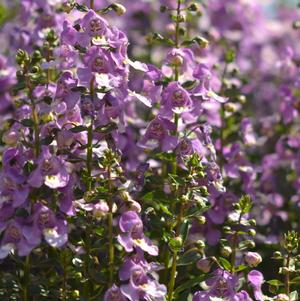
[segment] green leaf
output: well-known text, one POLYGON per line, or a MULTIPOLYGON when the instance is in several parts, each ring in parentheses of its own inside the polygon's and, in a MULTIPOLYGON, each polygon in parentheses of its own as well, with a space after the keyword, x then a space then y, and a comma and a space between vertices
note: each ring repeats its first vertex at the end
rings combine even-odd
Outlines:
POLYGON ((80 125, 81 126, 76 126, 68 130, 71 131, 73 133, 78 133, 83 132, 88 130, 88 128, 84 126, 80 125))
POLYGON ((200 253, 196 251, 190 251, 185 253, 181 256, 180 257, 177 264, 179 266, 184 266, 192 264, 195 264, 195 262, 202 258, 202 255, 198 254, 200 253))
POLYGON ((292 284, 300 284, 300 276, 298 276, 294 278, 289 282, 292 284))
POLYGON ((230 271, 231 271, 232 267, 229 261, 226 259, 222 257, 218 257, 220 258, 218 260, 221 265, 225 270, 230 271))
POLYGON ((54 138, 52 136, 49 136, 45 137, 45 138, 41 140, 41 145, 49 145, 53 142, 54 138))
POLYGON ((280 281, 276 279, 271 280, 265 282, 269 283, 267 284, 277 287, 285 285, 280 281))
POLYGON ((169 210, 168 207, 160 203, 159 206, 159 207, 161 210, 162 211, 166 214, 170 216, 174 216, 173 215, 169 210))
POLYGON ((22 121, 21 119, 21 124, 26 127, 33 127, 34 125, 34 121, 31 119, 23 119, 22 121))
POLYGON ((186 281, 181 285, 176 288, 174 292, 175 297, 175 301, 177 299, 180 294, 180 293, 197 285, 204 281, 206 279, 207 275, 201 275, 186 281))
POLYGON ((175 153, 157 153, 155 157, 159 159, 164 161, 173 162, 176 157, 175 153))
POLYGON ((88 89, 86 87, 82 86, 78 86, 71 89, 72 92, 74 92, 87 93, 88 91, 88 89))
POLYGON ((115 123, 110 123, 104 126, 97 127, 94 131, 98 133, 108 134, 117 129, 117 124, 115 123))
POLYGON ((248 268, 248 266, 244 265, 240 265, 235 268, 235 272, 239 272, 244 270, 248 268))
POLYGON ((75 3, 75 7, 78 11, 83 12, 88 12, 89 10, 89 8, 87 6, 78 4, 79 3, 75 3))

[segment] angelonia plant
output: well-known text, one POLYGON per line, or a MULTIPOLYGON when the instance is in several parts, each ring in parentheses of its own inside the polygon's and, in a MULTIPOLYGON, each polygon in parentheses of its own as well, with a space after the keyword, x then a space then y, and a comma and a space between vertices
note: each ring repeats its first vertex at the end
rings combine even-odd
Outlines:
POLYGON ((259 1, 229 0, 195 1, 181 0, 125 1, 91 0, 19 0, 0 3, 0 38, 3 43, 0 56, 0 274, 0 300, 157 301, 300 301, 300 266, 299 137, 299 38, 297 10, 281 5, 266 7, 259 1))

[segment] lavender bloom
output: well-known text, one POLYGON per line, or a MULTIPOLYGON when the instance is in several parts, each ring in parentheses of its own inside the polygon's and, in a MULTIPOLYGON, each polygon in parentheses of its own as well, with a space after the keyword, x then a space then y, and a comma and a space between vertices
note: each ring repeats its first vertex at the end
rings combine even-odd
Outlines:
POLYGON ((53 211, 40 203, 36 203, 33 208, 33 213, 30 217, 28 221, 29 225, 24 227, 24 235, 28 241, 37 245, 41 243, 42 235, 47 243, 53 247, 61 247, 66 243, 68 238, 66 221, 59 217, 56 217, 53 211))
POLYGON ((87 83, 89 84, 92 78, 97 74, 108 74, 108 76, 112 76, 109 74, 113 73, 114 69, 113 66, 115 65, 113 60, 112 59, 110 52, 106 50, 96 46, 92 46, 88 51, 86 54, 83 59, 85 66, 84 68, 78 68, 77 73, 81 83, 87 83))
POLYGON ((4 232, 3 239, 2 237, 0 248, 0 259, 2 259, 6 257, 11 251, 15 249, 18 251, 18 255, 20 256, 24 256, 28 255, 31 251, 36 246, 35 242, 28 240, 24 234, 23 230, 25 225, 23 220, 16 218, 15 220, 10 222, 7 226, 4 232))
POLYGON ((181 113, 188 110, 190 107, 192 103, 192 101, 188 92, 180 86, 178 82, 172 82, 168 84, 168 85, 164 90, 162 94, 162 98, 161 103, 162 107, 160 110, 159 114, 165 117, 170 118, 173 116, 173 112, 177 113, 181 113))
POLYGON ((182 73, 186 75, 191 76, 193 73, 193 68, 195 63, 195 59, 194 54, 190 49, 184 48, 179 49, 175 48, 174 48, 168 52, 166 59, 167 64, 168 64, 172 67, 179 67, 181 72, 182 73))
POLYGON ((133 268, 132 267, 131 272, 130 281, 128 285, 122 285, 121 288, 122 293, 131 301, 147 300, 150 301, 161 301, 165 300, 166 290, 166 286, 158 284, 156 280, 152 279, 144 270, 141 266, 137 266, 133 268))
POLYGON ((126 252, 132 252, 134 248, 139 248, 151 255, 154 256, 158 255, 158 248, 152 244, 151 240, 144 235, 143 230, 143 224, 138 214, 134 211, 128 211, 123 213, 119 221, 119 225, 120 229, 123 233, 123 234, 118 235, 118 240, 121 245, 125 248, 126 252))
POLYGON ((236 290, 238 278, 224 270, 218 269, 214 272, 214 276, 206 281, 206 283, 209 287, 209 290, 205 292, 197 292, 194 294, 193 301, 210 301, 214 297, 222 298, 222 299, 235 301, 239 301, 236 290))
POLYGON ((144 137, 139 141, 138 145, 143 148, 153 149, 160 146, 163 151, 173 150, 176 146, 178 141, 177 137, 169 135, 169 131, 175 130, 175 124, 164 118, 158 115, 154 120, 151 121, 147 128, 144 137))
POLYGON ((37 161, 37 166, 35 170, 31 173, 28 179, 28 183, 33 187, 39 187, 43 184, 53 189, 65 187, 68 183, 69 179, 69 175, 65 166, 61 158, 56 156, 52 156, 48 148, 43 146, 42 152, 37 161))
POLYGON ((107 290, 104 296, 104 297, 103 301, 126 301, 127 299, 122 293, 119 287, 114 284, 113 285, 113 286, 107 290))
POLYGON ((108 24, 106 20, 101 17, 92 10, 91 10, 80 20, 78 20, 78 25, 79 23, 83 31, 79 33, 77 42, 82 46, 87 46, 90 44, 91 38, 96 37, 101 37, 107 34, 108 30, 108 24))
MULTIPOLYGON (((78 79, 76 79, 70 71, 65 71, 60 77, 57 82, 57 87, 55 97, 55 99, 59 101, 63 101, 66 105, 65 110, 60 109, 59 107, 59 112, 60 114, 64 113, 67 109, 69 110, 74 108, 74 107, 78 102, 80 98, 80 92, 73 92, 71 88, 75 88, 78 84, 78 79)), ((61 107, 61 104, 57 104, 57 106, 61 107)))
POLYGON ((13 206, 17 207, 25 203, 29 194, 29 188, 26 182, 26 177, 23 173, 23 168, 25 164, 26 156, 23 152, 23 148, 8 148, 4 153, 2 158, 3 164, 3 168, 0 172, 1 177, 3 181, 0 181, 0 197, 4 199, 11 200, 13 201, 13 206))
POLYGON ((255 300, 259 301, 263 301, 264 300, 264 296, 261 290, 262 282, 263 284, 264 280, 262 273, 256 270, 253 270, 248 273, 248 280, 253 290, 254 294, 255 300))

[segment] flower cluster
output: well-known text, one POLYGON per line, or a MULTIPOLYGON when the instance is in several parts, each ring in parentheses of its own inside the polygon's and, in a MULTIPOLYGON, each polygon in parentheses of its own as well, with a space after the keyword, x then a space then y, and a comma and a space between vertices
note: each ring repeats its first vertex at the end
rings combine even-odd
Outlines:
POLYGON ((283 5, 266 5, 258 1, 230 0, 195 1, 183 0, 125 1, 121 4, 106 0, 20 0, 6 1, 0 5, 0 35, 3 42, 0 58, 0 262, 2 273, 0 284, 1 300, 36 300, 173 301, 177 300, 280 301, 297 301, 300 269, 299 200, 300 181, 299 146, 299 81, 298 12, 283 5))

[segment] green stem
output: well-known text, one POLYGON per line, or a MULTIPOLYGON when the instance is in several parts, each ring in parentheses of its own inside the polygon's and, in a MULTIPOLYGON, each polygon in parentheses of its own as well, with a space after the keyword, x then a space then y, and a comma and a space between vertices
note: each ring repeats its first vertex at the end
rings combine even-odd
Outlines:
POLYGON ((27 255, 25 260, 24 269, 24 276, 23 297, 22 301, 30 301, 29 287, 30 279, 30 257, 31 256, 27 255))
POLYGON ((290 294, 290 275, 289 271, 290 263, 290 254, 288 253, 285 266, 286 266, 287 270, 288 269, 285 275, 285 292, 288 297, 290 294))
POLYGON ((88 176, 87 183, 87 191, 90 191, 92 187, 92 166, 93 148, 93 144, 92 146, 93 138, 93 120, 92 118, 90 126, 88 128, 88 134, 87 159, 86 163, 87 173, 87 178, 88 176))
MULTIPOLYGON (((168 289, 168 301, 172 301, 173 299, 174 290, 176 278, 177 264, 177 257, 178 253, 177 251, 173 251, 172 263, 170 279, 168 289)), ((184 214, 185 205, 181 202, 180 205, 179 213, 177 217, 176 230, 176 236, 179 236, 180 234, 180 230, 184 214)))
POLYGON ((176 277, 177 263, 177 251, 175 251, 173 252, 172 267, 171 272, 169 285, 168 288, 168 296, 167 300, 170 301, 174 300, 173 299, 174 290, 176 277))
POLYGON ((94 0, 90 0, 90 9, 94 10, 94 0))
MULTIPOLYGON (((178 252, 174 250, 173 253, 172 260, 172 264, 169 284, 168 287, 168 295, 167 299, 168 301, 172 301, 173 299, 174 290, 176 278, 177 264, 177 258, 178 252)), ((177 0, 176 18, 175 41, 175 46, 177 49, 180 48, 179 39, 180 24, 179 20, 181 8, 181 0, 177 0)), ((180 212, 178 216, 177 217, 177 224, 176 235, 178 236, 180 233, 180 228, 182 220, 183 212, 183 204, 180 204, 180 212)), ((174 118, 174 120, 176 128, 174 132, 174 136, 177 136, 179 119, 179 115, 175 113, 174 118)), ((175 66, 175 81, 179 81, 179 70, 178 66, 175 66)), ((173 163, 172 170, 174 174, 177 174, 177 164, 176 159, 173 163)), ((169 260, 169 256, 166 256, 166 260, 169 260)), ((168 266, 166 266, 167 270, 168 266)))
MULTIPOLYGON (((87 191, 90 191, 92 187, 92 175, 93 147, 93 130, 94 122, 94 118, 92 115, 90 124, 88 128, 88 132, 87 151, 87 159, 86 164, 88 180, 87 181, 87 191)), ((94 86, 95 78, 93 77, 90 82, 90 91, 92 102, 94 99, 94 86)))
MULTIPOLYGON (((232 246, 231 263, 231 273, 234 273, 235 271, 236 257, 238 241, 238 231, 235 231, 234 235, 233 236, 232 246)), ((239 216, 238 222, 238 226, 240 225, 242 217, 242 211, 239 216)))
POLYGON ((108 170, 108 187, 110 196, 109 197, 108 203, 109 207, 108 220, 108 237, 109 247, 108 254, 109 278, 109 287, 111 287, 113 283, 114 275, 114 253, 113 234, 113 201, 111 193, 112 189, 111 174, 111 168, 109 165, 108 170))

